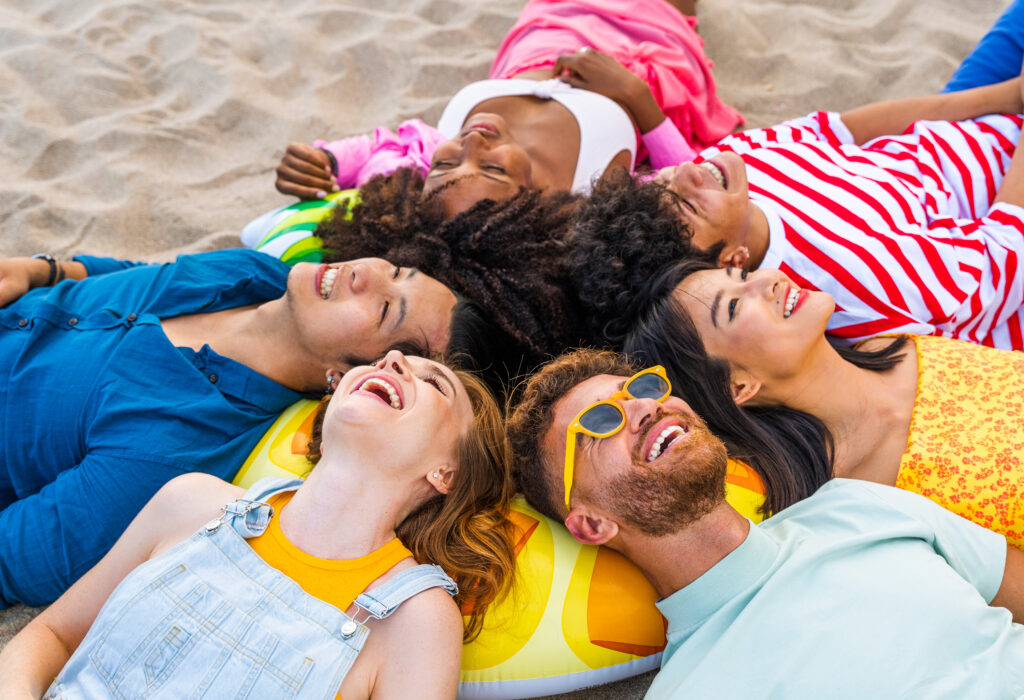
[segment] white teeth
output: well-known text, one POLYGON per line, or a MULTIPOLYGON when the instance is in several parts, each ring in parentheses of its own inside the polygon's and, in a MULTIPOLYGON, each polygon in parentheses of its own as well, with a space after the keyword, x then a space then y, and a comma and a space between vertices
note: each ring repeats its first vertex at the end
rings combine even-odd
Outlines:
POLYGON ((647 456, 647 461, 650 462, 659 457, 667 440, 669 446, 674 440, 676 435, 686 433, 682 426, 674 425, 665 428, 660 434, 653 444, 647 456))
POLYGON ((800 289, 791 287, 787 297, 784 309, 784 318, 788 318, 791 314, 794 307, 799 297, 800 289))
POLYGON ((330 268, 325 271, 321 279, 320 286, 320 294, 323 299, 327 299, 332 291, 335 281, 339 273, 339 268, 330 268))
POLYGON ((371 385, 384 389, 387 393, 389 397, 391 406, 396 409, 402 409, 401 401, 397 392, 393 386, 381 378, 373 377, 364 382, 359 388, 364 389, 371 385))
POLYGON ((724 189, 725 187, 725 182, 723 174, 718 167, 708 160, 703 162, 698 166, 701 167, 711 174, 718 184, 724 189))

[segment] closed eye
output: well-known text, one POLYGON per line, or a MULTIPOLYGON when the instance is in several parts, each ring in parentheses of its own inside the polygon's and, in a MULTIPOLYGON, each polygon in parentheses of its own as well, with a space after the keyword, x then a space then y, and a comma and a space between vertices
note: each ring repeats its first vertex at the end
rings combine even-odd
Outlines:
POLYGON ((393 275, 393 279, 397 279, 398 278, 401 271, 401 268, 397 266, 396 265, 394 271, 393 275))
POLYGON ((507 172, 505 168, 497 165, 486 165, 483 169, 502 174, 506 174, 507 172))
POLYGON ((423 381, 431 385, 439 392, 444 396, 448 396, 441 382, 439 376, 431 374, 422 377, 423 381))
POLYGON ((383 325, 387 317, 390 306, 390 302, 385 301, 384 306, 383 304, 379 325, 383 325))

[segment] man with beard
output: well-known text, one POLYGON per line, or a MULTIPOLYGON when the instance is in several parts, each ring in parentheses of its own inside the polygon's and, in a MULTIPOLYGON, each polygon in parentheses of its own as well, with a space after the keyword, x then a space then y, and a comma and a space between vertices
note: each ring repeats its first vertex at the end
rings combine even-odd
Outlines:
POLYGON ((1008 547, 1004 538, 948 512, 919 495, 863 481, 834 479, 812 496, 754 526, 724 501, 725 449, 684 401, 674 396, 661 368, 639 369, 613 353, 581 350, 553 361, 528 382, 508 425, 520 488, 537 509, 563 522, 579 541, 620 550, 644 572, 662 598, 657 605, 668 621, 668 645, 648 698, 759 697, 897 697, 1004 698, 1024 695, 1024 627, 1013 620, 1024 621, 1024 552, 1008 547))

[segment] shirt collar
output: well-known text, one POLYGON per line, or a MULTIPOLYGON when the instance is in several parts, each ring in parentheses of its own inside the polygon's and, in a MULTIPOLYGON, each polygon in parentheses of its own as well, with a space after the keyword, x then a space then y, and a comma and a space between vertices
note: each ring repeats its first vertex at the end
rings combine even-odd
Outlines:
POLYGON ((695 581, 655 604, 668 621, 667 635, 670 643, 688 636, 707 619, 732 599, 738 596, 769 571, 779 552, 779 544, 751 522, 747 537, 740 545, 695 581))
POLYGON ((785 232, 782 220, 772 205, 771 201, 751 192, 750 199, 764 214, 768 223, 769 237, 768 245, 763 259, 758 269, 764 269, 779 268, 783 264, 787 245, 785 238, 785 232))

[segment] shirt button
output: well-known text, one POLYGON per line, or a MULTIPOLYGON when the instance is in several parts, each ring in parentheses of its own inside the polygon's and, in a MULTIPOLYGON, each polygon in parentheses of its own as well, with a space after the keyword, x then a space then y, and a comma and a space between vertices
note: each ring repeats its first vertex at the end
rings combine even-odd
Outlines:
POLYGON ((127 316, 127 320, 130 322, 133 322, 137 320, 137 315, 134 313, 132 313, 127 316))
POLYGON ((73 317, 68 320, 68 324, 69 326, 73 326, 77 325, 78 321, 77 317, 73 317))
POLYGON ((19 327, 23 327, 27 326, 29 322, 28 319, 23 319, 18 320, 18 325, 19 327))
POLYGON ((211 383, 216 383, 218 380, 218 375, 214 373, 209 375, 208 378, 211 383))

